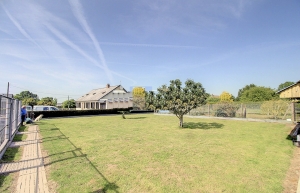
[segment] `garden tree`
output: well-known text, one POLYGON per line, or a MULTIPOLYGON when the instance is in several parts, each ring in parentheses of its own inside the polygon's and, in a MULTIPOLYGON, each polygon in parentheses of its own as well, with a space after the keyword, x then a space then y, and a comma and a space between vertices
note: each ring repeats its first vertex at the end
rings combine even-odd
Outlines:
POLYGON ((279 85, 277 91, 281 90, 293 84, 294 84, 294 82, 288 81, 286 81, 286 82, 279 85))
POLYGON ((52 97, 45 97, 43 98, 39 101, 36 103, 39 105, 43 105, 56 106, 57 103, 57 99, 56 99, 52 97))
POLYGON ((154 92, 155 91, 148 91, 150 92, 145 92, 145 109, 151 109, 155 110, 156 109, 155 106, 156 102, 157 104, 156 96, 154 92))
POLYGON ((207 95, 206 103, 210 104, 214 104, 219 102, 220 101, 220 97, 218 96, 213 95, 209 95, 208 97, 207 95))
POLYGON ((37 105, 37 100, 33 98, 26 98, 22 100, 22 104, 27 105, 29 105, 33 107, 35 105, 37 105))
POLYGON ((229 93, 225 91, 224 90, 220 96, 220 102, 233 102, 233 98, 234 99, 232 95, 229 93))
POLYGON ((278 119, 278 117, 283 115, 283 119, 284 119, 289 109, 290 105, 288 101, 284 100, 269 100, 271 101, 266 101, 262 104, 260 108, 262 112, 263 113, 273 116, 274 119, 278 119))
POLYGON ((244 91, 240 97, 240 101, 247 102, 253 102, 268 101, 274 99, 279 98, 278 96, 273 89, 265 87, 259 86, 255 86, 257 87, 252 87, 247 90, 244 91))
POLYGON ((67 100, 62 103, 62 107, 65 108, 76 108, 76 103, 74 99, 69 99, 71 100, 67 100))
POLYGON ((14 98, 22 101, 25 99, 32 98, 36 100, 37 101, 39 100, 38 95, 34 94, 29 91, 24 91, 20 92, 21 93, 15 95, 14 98))
POLYGON ((154 95, 154 93, 148 94, 151 96, 147 96, 147 100, 147 104, 151 104, 152 108, 157 109, 162 109, 169 110, 178 117, 179 121, 179 126, 183 128, 183 116, 188 113, 193 109, 205 104, 206 96, 207 96, 204 88, 203 88, 201 83, 197 83, 192 80, 188 79, 185 83, 185 87, 182 87, 182 82, 178 79, 174 80, 170 80, 170 86, 164 85, 158 88, 158 93, 154 95), (152 97, 151 101, 148 100, 152 97))
POLYGON ((146 93, 144 88, 142 87, 135 87, 132 92, 133 96, 133 107, 140 109, 144 109, 145 107, 145 97, 146 93))
POLYGON ((238 95, 236 98, 236 101, 240 101, 240 98, 244 92, 250 89, 250 88, 257 87, 255 84, 249 84, 251 85, 246 85, 244 88, 240 89, 239 88, 238 95))

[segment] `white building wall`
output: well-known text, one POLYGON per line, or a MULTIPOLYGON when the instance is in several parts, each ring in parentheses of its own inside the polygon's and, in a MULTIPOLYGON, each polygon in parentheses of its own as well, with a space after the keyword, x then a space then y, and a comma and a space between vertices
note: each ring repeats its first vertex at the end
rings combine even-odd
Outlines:
POLYGON ((132 97, 132 93, 112 93, 114 92, 110 93, 101 99, 106 99, 107 101, 107 109, 120 108, 128 108, 133 106, 133 104, 132 100, 130 100, 132 97), (113 102, 108 102, 111 101, 113 102))

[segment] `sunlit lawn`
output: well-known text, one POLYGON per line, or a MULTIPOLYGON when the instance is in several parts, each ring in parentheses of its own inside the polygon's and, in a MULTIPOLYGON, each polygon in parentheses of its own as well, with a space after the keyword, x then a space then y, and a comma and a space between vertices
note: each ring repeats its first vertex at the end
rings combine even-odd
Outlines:
MULTIPOLYGON (((0 174, 0 192, 3 193, 10 193, 14 189, 13 185, 13 181, 16 180, 17 180, 17 175, 14 173, 11 173, 7 174, 0 174)), ((15 162, 20 161, 22 153, 22 147, 18 147, 10 148, 9 146, 5 152, 5 153, 0 161, 0 163, 15 162)), ((26 136, 24 135, 15 135, 13 141, 20 141, 25 140, 26 136)), ((19 129, 20 132, 27 130, 25 126, 21 126, 19 129)))
POLYGON ((43 141, 43 149, 47 151, 48 156, 45 160, 47 169, 51 173, 47 176, 52 185, 56 182, 56 192, 167 192, 248 192, 282 192, 283 181, 288 168, 294 147, 286 138, 290 128, 283 124, 258 122, 250 122, 227 120, 207 119, 185 118, 185 128, 178 128, 178 119, 173 116, 161 116, 149 114, 132 115, 128 114, 126 119, 122 119, 121 115, 115 116, 102 116, 75 118, 49 119, 43 119, 39 124, 43 141))

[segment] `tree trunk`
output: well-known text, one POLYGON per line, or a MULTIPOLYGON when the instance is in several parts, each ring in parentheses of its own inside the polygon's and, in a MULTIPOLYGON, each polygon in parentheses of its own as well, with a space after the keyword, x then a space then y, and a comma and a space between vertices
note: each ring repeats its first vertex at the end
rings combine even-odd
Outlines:
POLYGON ((179 126, 182 127, 183 127, 183 116, 180 116, 179 119, 180 123, 179 121, 179 126))

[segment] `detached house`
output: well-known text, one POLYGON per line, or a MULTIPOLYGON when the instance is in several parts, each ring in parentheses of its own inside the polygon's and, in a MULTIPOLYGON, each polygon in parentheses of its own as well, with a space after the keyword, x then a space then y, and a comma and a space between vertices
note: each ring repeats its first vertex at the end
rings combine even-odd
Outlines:
POLYGON ((110 86, 110 84, 106 84, 108 85, 104 88, 95 89, 93 90, 76 100, 76 110, 97 109, 105 109, 124 108, 128 108, 133 106, 133 101, 132 94, 131 92, 127 92, 121 85, 114 86, 110 86))

